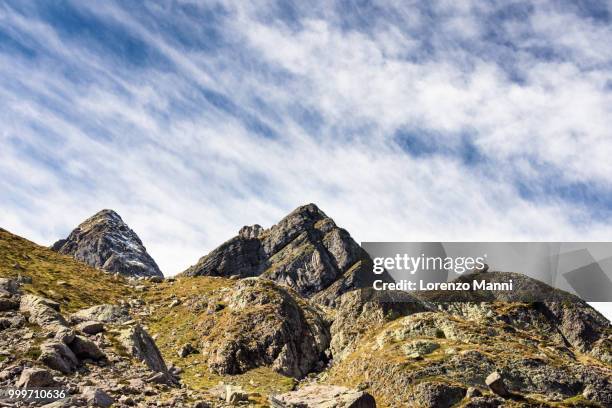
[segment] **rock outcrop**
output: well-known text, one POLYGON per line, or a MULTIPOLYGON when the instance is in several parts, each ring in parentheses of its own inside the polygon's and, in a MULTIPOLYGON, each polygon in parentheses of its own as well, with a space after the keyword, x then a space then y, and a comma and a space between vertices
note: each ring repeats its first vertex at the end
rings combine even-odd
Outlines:
POLYGON ((182 273, 188 276, 220 276, 224 277, 237 276, 241 278, 261 276, 289 286, 300 294, 309 297, 330 288, 329 293, 318 298, 323 304, 330 304, 342 293, 367 284, 372 275, 360 261, 370 258, 344 229, 340 228, 313 203, 298 208, 269 229, 264 229, 258 225, 243 227, 238 235, 203 257, 194 265, 182 273))
POLYGON ((227 306, 209 321, 204 331, 210 331, 204 342, 204 354, 208 359, 208 364, 213 371, 220 374, 238 374, 260 366, 269 366, 279 373, 297 378, 301 378, 317 367, 318 363, 324 358, 324 352, 329 344, 330 336, 326 321, 324 321, 317 310, 303 301, 296 295, 268 280, 257 278, 250 278, 239 281, 225 297, 224 302, 227 306))
POLYGON ((128 276, 143 277, 163 276, 158 266, 148 253, 136 233, 128 227, 117 213, 111 210, 103 210, 86 220, 73 230, 67 238, 57 241, 50 249, 63 254, 72 256, 76 259, 94 267, 128 276))
POLYGON ((299 390, 272 396, 269 399, 270 405, 274 408, 371 408, 375 408, 376 404, 374 398, 366 392, 351 389, 339 386, 312 385, 304 387, 299 390))

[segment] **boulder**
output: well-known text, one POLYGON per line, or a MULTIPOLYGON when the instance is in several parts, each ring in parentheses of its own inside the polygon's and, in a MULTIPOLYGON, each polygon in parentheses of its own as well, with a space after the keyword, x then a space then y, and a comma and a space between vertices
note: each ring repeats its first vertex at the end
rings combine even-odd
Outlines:
POLYGON ((499 372, 495 371, 488 375, 486 379, 485 378, 485 383, 489 388, 492 392, 502 397, 508 397, 509 393, 504 382, 503 378, 499 372))
POLYGON ((229 385, 226 385, 225 390, 225 400, 227 404, 233 405, 237 405, 241 402, 248 401, 248 394, 241 387, 229 385))
POLYGON ((70 344, 74 339, 75 337, 75 333, 73 329, 68 327, 62 326, 57 326, 57 329, 54 336, 55 339, 62 342, 66 344, 70 344))
POLYGON ((178 352, 178 357, 183 358, 191 354, 193 354, 197 353, 197 350, 189 343, 187 343, 180 348, 178 352))
POLYGON ((23 313, 28 313, 30 322, 45 328, 49 326, 67 326, 67 322, 59 312, 59 303, 34 295, 29 294, 21 297, 20 302, 19 311, 23 313))
POLYGON ((20 314, 14 313, 16 314, 6 317, 0 317, 0 331, 10 328, 15 328, 22 327, 25 323, 25 318, 20 314))
POLYGON ((310 385, 297 390, 278 395, 270 396, 269 400, 270 404, 273 408, 375 408, 376 404, 374 398, 368 393, 339 386, 327 385, 310 385))
POLYGON ((422 382, 413 387, 413 394, 411 398, 414 402, 416 406, 426 408, 447 408, 452 406, 462 400, 466 393, 466 389, 462 387, 439 382, 422 382))
POLYGON ((95 321, 87 321, 80 323, 76 326, 77 330, 78 330, 87 335, 94 335, 103 331, 104 331, 104 326, 101 322, 95 321))
POLYGON ((415 340, 402 346, 402 351, 408 356, 423 356, 431 353, 439 348, 441 346, 437 343, 432 341, 426 340, 415 340))
POLYGON ((108 395, 105 391, 99 388, 91 387, 87 387, 83 390, 82 395, 83 399, 87 402, 88 406, 107 408, 111 406, 114 402, 114 399, 108 395))
POLYGON ((8 278, 0 278, 0 290, 6 291, 8 293, 12 295, 16 295, 20 294, 20 285, 18 281, 14 279, 8 278))
POLYGON ((85 359, 98 360, 106 358, 106 355, 99 348, 94 342, 80 335, 76 335, 74 339, 70 344, 70 348, 78 358, 85 359))
POLYGON ((20 307, 19 306, 20 302, 16 299, 6 298, 0 298, 0 312, 16 310, 20 307))
POLYGON ((41 354, 38 360, 40 361, 48 367, 66 374, 70 374, 74 372, 78 364, 78 359, 70 348, 62 342, 55 340, 50 340, 40 345, 41 354))
POLYGON ((121 331, 119 338, 119 340, 124 347, 135 357, 146 364, 151 370, 158 372, 167 373, 168 369, 160 352, 151 336, 138 324, 121 331))
POLYGON ((83 309, 78 311, 72 315, 72 319, 79 322, 95 322, 119 324, 131 320, 131 317, 126 309, 119 306, 106 304, 102 304, 83 309))
POLYGON ((19 379, 16 385, 19 388, 33 388, 50 387, 56 384, 50 371, 45 369, 37 368, 28 368, 23 370, 19 379))

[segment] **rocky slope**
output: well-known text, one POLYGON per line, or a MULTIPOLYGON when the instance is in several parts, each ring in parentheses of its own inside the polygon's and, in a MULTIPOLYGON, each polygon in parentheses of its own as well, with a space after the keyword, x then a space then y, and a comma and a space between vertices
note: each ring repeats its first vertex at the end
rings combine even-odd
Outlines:
POLYGON ((323 304, 332 305, 339 295, 352 289, 370 285, 371 274, 367 273, 364 263, 369 257, 344 229, 340 228, 314 204, 309 204, 296 209, 271 228, 265 229, 258 225, 242 227, 237 236, 224 243, 182 273, 187 276, 255 277, 260 276, 290 287, 303 296, 313 297, 323 304))
POLYGON ((156 276, 163 277, 162 273, 156 263, 147 252, 140 239, 133 230, 128 227, 117 213, 111 210, 102 210, 86 220, 71 232, 67 238, 56 242, 50 249, 66 255, 71 255, 76 259, 94 267, 128 276, 156 276))
POLYGON ((507 298, 499 292, 481 291, 451 302, 437 293, 380 293, 367 288, 367 258, 353 256, 360 248, 315 206, 309 205, 296 210, 271 229, 249 228, 201 260, 188 274, 163 280, 109 274, 0 230, 0 337, 0 387, 62 386, 70 391, 70 397, 49 407, 87 406, 194 407, 269 406, 277 408, 468 407, 612 407, 612 328, 609 322, 586 303, 517 274, 481 271, 469 277, 498 282, 512 277, 519 287, 555 294, 538 302, 507 298))

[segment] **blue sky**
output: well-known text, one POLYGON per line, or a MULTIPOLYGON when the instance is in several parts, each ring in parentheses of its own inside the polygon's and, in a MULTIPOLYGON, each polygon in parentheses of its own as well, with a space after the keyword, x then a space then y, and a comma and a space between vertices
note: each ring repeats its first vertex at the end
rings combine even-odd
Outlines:
POLYGON ((612 199, 612 50, 611 3, 602 1, 336 1, 312 1, 36 2, 8 0, 0 3, 0 226, 45 245, 65 235, 82 220, 102 208, 115 208, 139 235, 166 275, 178 273, 247 224, 269 226, 298 205, 314 201, 359 241, 542 240, 610 240, 612 199))

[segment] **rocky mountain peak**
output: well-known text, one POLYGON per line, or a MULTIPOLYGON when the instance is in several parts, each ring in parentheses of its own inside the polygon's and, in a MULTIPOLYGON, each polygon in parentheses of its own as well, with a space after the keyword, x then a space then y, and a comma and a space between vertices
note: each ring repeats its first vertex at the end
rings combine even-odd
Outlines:
POLYGON ((163 276, 158 266, 149 254, 138 236, 122 219, 115 211, 105 208, 84 221, 76 228, 70 234, 66 239, 59 240, 50 248, 55 251, 67 255, 71 255, 76 259, 98 268, 128 276, 163 276))
MULTIPOLYGON (((245 277, 262 276, 291 287, 303 295, 310 296, 322 291, 343 277, 361 259, 363 252, 359 245, 351 238, 348 232, 341 228, 314 204, 307 204, 294 210, 270 228, 264 230, 260 225, 246 226, 240 230, 239 234, 205 256, 183 273, 189 276, 207 275, 212 276, 232 276, 245 277)), ((349 285, 340 285, 348 289, 349 285)))

